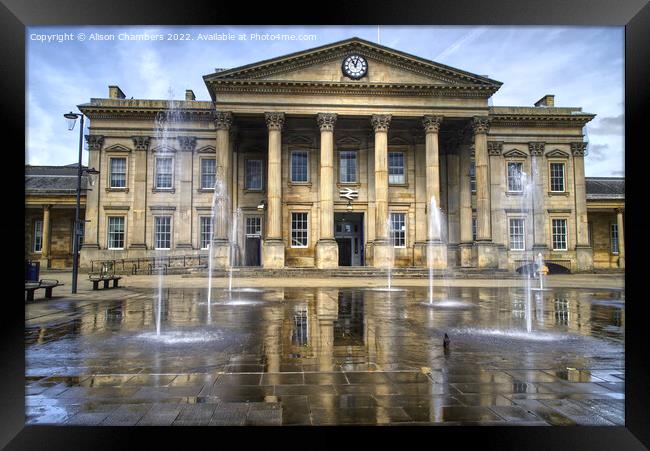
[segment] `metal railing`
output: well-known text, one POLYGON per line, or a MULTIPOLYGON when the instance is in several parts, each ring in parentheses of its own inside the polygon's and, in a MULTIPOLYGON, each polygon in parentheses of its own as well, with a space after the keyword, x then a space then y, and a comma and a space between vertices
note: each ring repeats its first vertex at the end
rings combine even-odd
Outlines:
POLYGON ((104 267, 109 266, 115 271, 128 271, 133 275, 142 270, 146 270, 151 274, 159 268, 164 268, 165 275, 169 268, 179 268, 207 266, 209 257, 207 254, 195 254, 193 255, 171 256, 132 258, 101 260, 92 260, 90 271, 92 273, 104 267))

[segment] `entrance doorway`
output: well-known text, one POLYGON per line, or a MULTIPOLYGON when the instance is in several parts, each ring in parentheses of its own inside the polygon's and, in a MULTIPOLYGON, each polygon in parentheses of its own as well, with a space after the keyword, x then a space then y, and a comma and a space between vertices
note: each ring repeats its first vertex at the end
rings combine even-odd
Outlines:
POLYGON ((364 251, 363 213, 349 213, 334 213, 335 233, 335 238, 338 244, 339 260, 339 266, 362 266, 365 264, 364 251))
POLYGON ((261 232, 262 216, 247 216, 245 224, 245 266, 261 266, 261 232))

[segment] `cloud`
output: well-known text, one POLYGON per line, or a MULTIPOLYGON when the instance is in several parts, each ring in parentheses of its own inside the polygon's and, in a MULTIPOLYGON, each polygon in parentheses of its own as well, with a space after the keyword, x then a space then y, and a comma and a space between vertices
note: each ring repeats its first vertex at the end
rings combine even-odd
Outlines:
POLYGON ((589 155, 589 159, 593 161, 601 161, 607 158, 608 154, 609 144, 590 144, 588 149, 589 155))
POLYGON ((603 117, 596 120, 595 125, 589 127, 589 133, 597 135, 620 135, 624 133, 624 115, 620 113, 620 115, 612 117, 603 117))

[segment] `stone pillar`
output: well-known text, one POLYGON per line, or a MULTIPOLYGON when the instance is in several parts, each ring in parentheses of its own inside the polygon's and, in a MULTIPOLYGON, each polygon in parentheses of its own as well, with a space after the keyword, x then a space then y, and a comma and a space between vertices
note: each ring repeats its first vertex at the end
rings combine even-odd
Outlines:
MULTIPOLYGON (((104 186, 100 180, 102 170, 101 165, 101 149, 104 141, 104 137, 99 135, 86 135, 86 139, 88 146, 88 167, 100 171, 100 173, 94 187, 88 186, 86 193, 85 220, 83 244, 80 250, 80 266, 84 268, 90 266, 91 260, 95 259, 99 249, 99 204, 101 187, 104 186)), ((109 177, 108 170, 107 173, 104 177, 109 177)))
POLYGON ((265 118, 269 133, 268 142, 268 189, 267 232, 263 247, 262 263, 264 268, 283 268, 285 261, 285 249, 282 234, 282 198, 281 147, 281 132, 285 119, 284 113, 265 113, 265 118))
POLYGON ((427 226, 426 209, 427 204, 426 199, 426 154, 423 136, 419 136, 418 132, 413 132, 417 140, 415 146, 415 234, 414 257, 414 266, 426 267, 427 226))
MULTIPOLYGON (((588 226, 588 219, 586 201, 586 191, 584 163, 584 156, 587 148, 587 144, 583 142, 575 142, 570 144, 573 156, 575 204, 576 230, 576 253, 577 267, 578 271, 587 271, 593 269, 593 248, 589 245, 588 226)), ((619 249, 621 249, 622 237, 622 224, 619 220, 619 249)), ((619 266, 624 268, 624 253, 619 251, 619 266)), ((622 215, 620 219, 622 221, 622 215)))
POLYGON ((317 122, 320 128, 320 176, 319 180, 320 202, 320 238, 316 244, 316 265, 318 269, 334 268, 338 267, 338 246, 334 238, 334 206, 333 202, 334 190, 334 170, 333 129, 338 115, 331 113, 318 113, 317 122))
POLYGON ((129 249, 146 249, 146 204, 147 194, 146 190, 147 172, 147 154, 150 143, 150 137, 146 136, 134 136, 132 139, 135 147, 133 170, 134 174, 133 179, 133 211, 129 245, 129 249))
POLYGON ((617 217, 618 242, 619 254, 619 258, 618 262, 619 268, 625 269, 625 251, 624 228, 624 224, 623 219, 624 209, 616 209, 617 217))
POLYGON ((548 234, 546 224, 545 197, 544 182, 545 178, 544 163, 543 159, 545 143, 541 142, 529 142, 529 151, 531 155, 531 162, 533 185, 532 203, 533 205, 533 234, 534 236, 533 249, 534 256, 541 252, 546 257, 549 248, 547 244, 548 234))
POLYGON ((371 119, 371 123, 375 133, 374 140, 375 172, 375 238, 373 248, 373 266, 383 268, 388 267, 392 262, 392 244, 389 239, 388 218, 388 173, 387 142, 388 130, 392 116, 388 114, 383 115, 373 115, 371 119))
POLYGON ((506 189, 505 184, 504 164, 501 157, 503 146, 503 142, 499 141, 491 141, 487 143, 489 159, 491 206, 491 221, 492 237, 498 259, 497 263, 499 268, 506 269, 508 265, 506 246, 507 241, 505 241, 507 224, 506 225, 505 213, 502 206, 502 196, 506 189))
POLYGON ((231 183, 229 177, 230 155, 230 130, 232 123, 232 112, 216 111, 215 116, 216 140, 215 145, 216 149, 215 162, 216 180, 215 184, 214 201, 213 236, 211 244, 212 249, 213 267, 220 268, 227 268, 231 263, 231 244, 229 238, 229 227, 232 222, 232 211, 230 201, 230 195, 231 183))
POLYGON ((447 190, 448 198, 447 202, 448 252, 448 261, 451 266, 458 266, 458 248, 460 241, 460 226, 459 217, 460 203, 459 199, 460 181, 460 168, 458 146, 459 140, 456 138, 448 141, 447 158, 447 190))
POLYGON ((472 267, 472 250, 473 244, 472 221, 471 189, 470 180, 471 156, 471 150, 469 145, 463 142, 459 148, 460 172, 459 184, 460 218, 460 261, 461 267, 472 267))
POLYGON ((445 269, 447 266, 447 248, 446 244, 442 242, 442 226, 443 228, 441 209, 440 182, 439 145, 438 134, 442 117, 440 116, 425 115, 422 120, 425 133, 426 175, 427 228, 427 266, 436 269, 445 269))
POLYGON ((193 155, 196 145, 196 137, 186 136, 178 136, 180 146, 179 165, 180 186, 178 213, 176 221, 183 226, 176 229, 179 231, 175 234, 177 238, 175 247, 179 249, 192 249, 192 230, 193 226, 192 207, 192 183, 193 161, 193 155))
POLYGON ((333 354, 334 350, 334 328, 333 323, 338 319, 338 298, 339 290, 335 289, 317 288, 316 299, 316 303, 319 334, 318 339, 317 355, 319 371, 334 371, 334 358, 333 354))
POLYGON ((475 152, 476 184, 477 188, 476 196, 477 210, 477 263, 479 268, 496 268, 498 264, 498 257, 492 240, 491 217, 490 180, 487 146, 487 133, 489 129, 489 118, 485 117, 476 116, 473 121, 475 152))
POLYGON ((51 246, 50 231, 51 227, 50 222, 50 213, 51 205, 43 205, 43 218, 42 241, 41 252, 40 265, 41 269, 49 269, 51 266, 51 259, 50 250, 51 246))

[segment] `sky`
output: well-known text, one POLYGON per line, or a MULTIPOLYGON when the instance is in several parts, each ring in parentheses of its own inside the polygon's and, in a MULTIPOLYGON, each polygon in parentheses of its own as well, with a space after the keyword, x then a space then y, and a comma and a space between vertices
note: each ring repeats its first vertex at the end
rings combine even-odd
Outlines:
POLYGON ((129 99, 184 99, 185 89, 192 89, 198 100, 211 100, 201 76, 213 73, 216 68, 231 68, 349 38, 354 36, 440 63, 503 82, 502 86, 492 98, 493 106, 531 106, 545 94, 555 94, 555 107, 582 107, 583 111, 598 115, 585 128, 589 146, 585 164, 587 176, 624 176, 624 27, 456 26, 273 26, 207 26, 188 27, 148 26, 138 27, 59 26, 55 27, 28 27, 26 34, 26 165, 60 165, 75 163, 78 157, 78 128, 68 132, 63 114, 94 98, 107 98, 109 85, 118 85, 129 99), (199 40, 199 36, 208 34, 232 38, 217 40, 199 40), (137 36, 161 36, 162 40, 123 39, 137 36), (98 36, 113 37, 106 40, 91 39, 98 36), (280 35, 293 35, 294 39, 276 37, 280 35))

